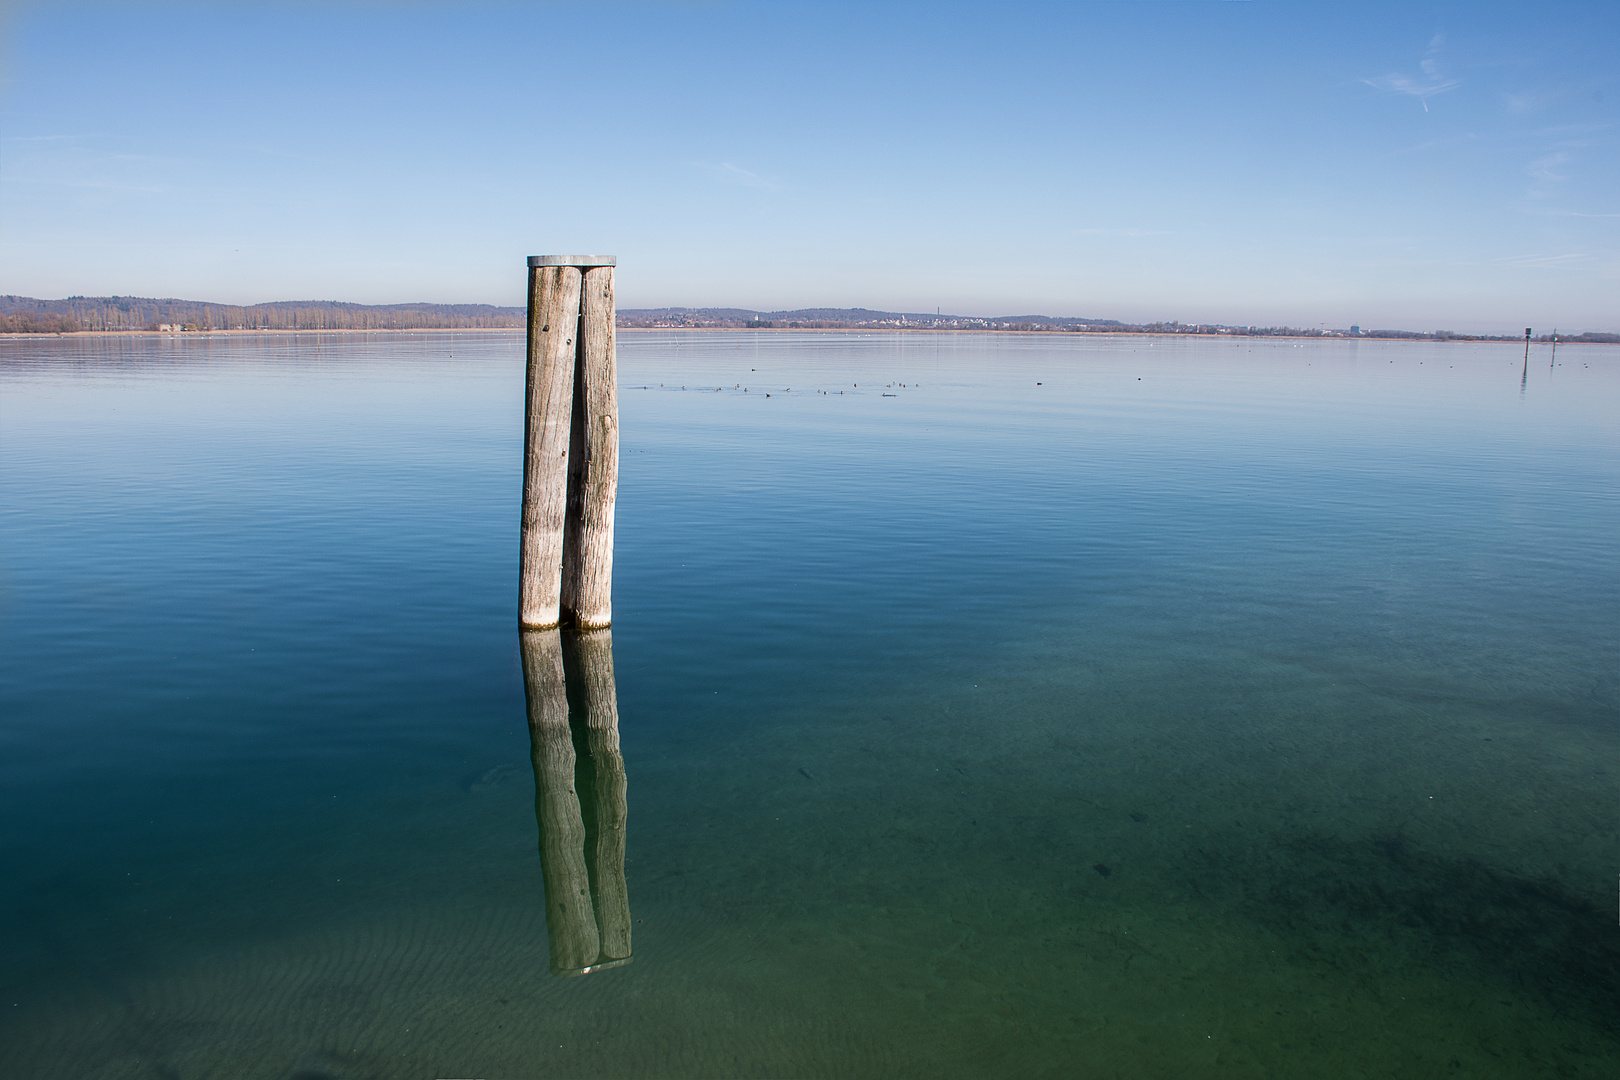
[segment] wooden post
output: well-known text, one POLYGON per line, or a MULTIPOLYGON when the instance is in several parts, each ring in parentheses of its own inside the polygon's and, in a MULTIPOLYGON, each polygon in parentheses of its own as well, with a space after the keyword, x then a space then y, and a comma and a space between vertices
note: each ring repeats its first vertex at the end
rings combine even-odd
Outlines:
MULTIPOLYGON (((631 955, 631 922, 624 866, 627 810, 627 783, 619 739, 611 630, 565 633, 562 642, 564 668, 572 702, 577 744, 581 722, 591 770, 592 813, 586 815, 585 857, 589 872, 600 954, 592 970, 629 962, 631 955)), ((579 785, 580 796, 585 798, 586 784, 579 785)))
POLYGON ((561 603, 563 622, 582 629, 603 628, 611 624, 611 587, 618 458, 618 419, 616 393, 614 267, 600 266, 584 270, 582 291, 579 360, 576 368, 561 603))
POLYGON ((588 626, 606 626, 610 620, 612 527, 617 468, 617 426, 613 324, 612 257, 530 256, 524 482, 520 547, 520 624, 525 627, 556 627, 565 617, 588 626), (578 467, 570 468, 570 442, 578 467), (569 521, 577 515, 578 525, 570 530, 569 521), (577 534, 577 542, 569 543, 568 532, 577 534), (565 575, 565 562, 576 569, 565 575))
POLYGON ((567 466, 581 273, 576 267, 534 265, 532 259, 529 274, 524 479, 520 542, 520 625, 527 627, 550 627, 559 623, 560 581, 566 501, 567 466))

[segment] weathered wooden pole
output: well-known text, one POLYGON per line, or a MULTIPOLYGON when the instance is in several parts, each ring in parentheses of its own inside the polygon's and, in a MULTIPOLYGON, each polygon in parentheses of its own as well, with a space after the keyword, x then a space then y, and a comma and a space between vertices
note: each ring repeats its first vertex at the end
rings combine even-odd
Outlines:
POLYGON ((559 623, 560 581, 566 499, 568 441, 570 432, 581 273, 575 266, 538 265, 531 259, 529 273, 524 473, 520 546, 520 624, 527 627, 550 627, 559 623))
POLYGON ((520 624, 525 627, 554 627, 563 620, 570 486, 574 478, 569 459, 575 432, 575 397, 612 410, 597 417, 586 406, 580 416, 581 496, 580 588, 570 609, 582 612, 592 626, 606 626, 610 618, 612 501, 616 492, 617 434, 613 324, 612 257, 530 256, 529 270, 524 479, 520 549, 520 624), (589 460, 604 428, 611 432, 611 452, 602 455, 611 468, 611 480, 589 460), (589 369, 607 372, 606 391, 592 391, 589 369), (606 496, 605 564, 597 550, 603 545, 601 495, 606 496), (591 298, 582 309, 582 290, 586 277, 592 277, 591 298), (592 489, 598 493, 596 506, 588 496, 592 489), (595 345, 586 350, 587 330, 595 345), (606 334, 600 328, 604 303, 606 334))
POLYGON ((614 273, 613 266, 596 266, 583 271, 580 344, 575 375, 561 597, 562 620, 581 629, 604 628, 611 624, 611 590, 618 455, 614 273))

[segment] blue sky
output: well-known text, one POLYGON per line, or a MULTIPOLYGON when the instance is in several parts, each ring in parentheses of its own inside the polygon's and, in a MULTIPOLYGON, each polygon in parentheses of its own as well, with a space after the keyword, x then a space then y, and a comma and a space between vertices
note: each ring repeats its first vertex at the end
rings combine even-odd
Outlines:
POLYGON ((619 256, 620 305, 850 306, 995 315, 1033 313, 1212 322, 1502 331, 1620 328, 1620 3, 1582 4, 981 3, 977 4, 11 4, 0 16, 0 292, 50 297, 116 293, 248 302, 278 299, 521 303, 527 253, 610 253, 619 256))

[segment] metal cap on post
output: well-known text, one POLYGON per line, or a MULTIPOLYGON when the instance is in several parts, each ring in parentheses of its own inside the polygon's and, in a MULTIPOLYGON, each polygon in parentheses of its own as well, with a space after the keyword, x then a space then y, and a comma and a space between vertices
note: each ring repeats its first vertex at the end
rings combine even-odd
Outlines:
POLYGON ((616 265, 616 257, 595 255, 575 256, 547 255, 528 256, 527 265, 531 267, 563 266, 583 268, 589 268, 606 266, 611 267, 616 265))

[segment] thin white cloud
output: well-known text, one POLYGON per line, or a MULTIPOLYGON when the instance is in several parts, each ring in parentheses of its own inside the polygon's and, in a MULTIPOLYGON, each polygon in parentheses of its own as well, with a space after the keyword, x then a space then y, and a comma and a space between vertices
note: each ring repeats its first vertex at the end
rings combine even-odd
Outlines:
POLYGON ((1500 257, 1493 260, 1495 262, 1527 267, 1554 268, 1563 266, 1575 261, 1587 259, 1589 255, 1585 253, 1551 254, 1536 254, 1500 257))
POLYGON ((1592 212, 1573 210, 1563 210, 1538 207, 1523 208, 1521 212, 1538 216, 1608 219, 1620 218, 1620 212, 1592 212))
POLYGON ((1584 141, 1566 141, 1549 146, 1542 155, 1529 162, 1525 169, 1532 182, 1526 190, 1526 196, 1533 200, 1549 199, 1558 193, 1562 184, 1570 178, 1570 171, 1566 166, 1577 165, 1581 156, 1578 152, 1591 144, 1584 141))
POLYGON ((1534 179, 1545 184, 1555 183, 1568 179, 1568 175, 1560 171, 1560 167, 1572 160, 1570 152, 1558 151, 1543 156, 1532 162, 1526 171, 1534 179))
POLYGON ((729 162, 718 163, 700 162, 691 162, 693 166, 707 172, 719 182, 741 186, 770 190, 777 188, 776 184, 758 174, 729 162))
POLYGON ((0 181, 9 186, 28 185, 33 187, 148 193, 158 193, 174 190, 169 178, 190 164, 184 159, 146 153, 107 151, 81 145, 77 136, 60 139, 20 140, 0 158, 0 181))
POLYGON ((30 143, 84 141, 108 137, 97 133, 89 134, 61 134, 26 136, 10 136, 0 137, 0 143, 25 144, 30 143))
POLYGON ((73 189, 149 193, 165 193, 175 189, 165 186, 132 184, 109 180, 83 179, 33 179, 25 178, 17 182, 39 184, 55 187, 63 187, 73 189))
POLYGON ((1444 43, 1444 34, 1437 34, 1430 42, 1424 59, 1420 62, 1421 76, 1413 78, 1399 72, 1361 80, 1366 84, 1387 92, 1398 93, 1419 98, 1427 113, 1429 98, 1454 89, 1461 84, 1461 80, 1446 78, 1439 60, 1439 52, 1444 43))
POLYGON ((1522 116, 1543 111, 1556 102, 1567 97, 1570 93, 1570 87, 1545 87, 1505 94, 1504 101, 1507 112, 1511 115, 1522 116))
MULTIPOLYGON (((1542 136, 1568 138, 1576 136, 1591 136, 1615 127, 1612 121, 1589 122, 1564 124, 1541 129, 1536 133, 1542 136)), ((1590 141, 1572 145, 1591 145, 1590 141)))

